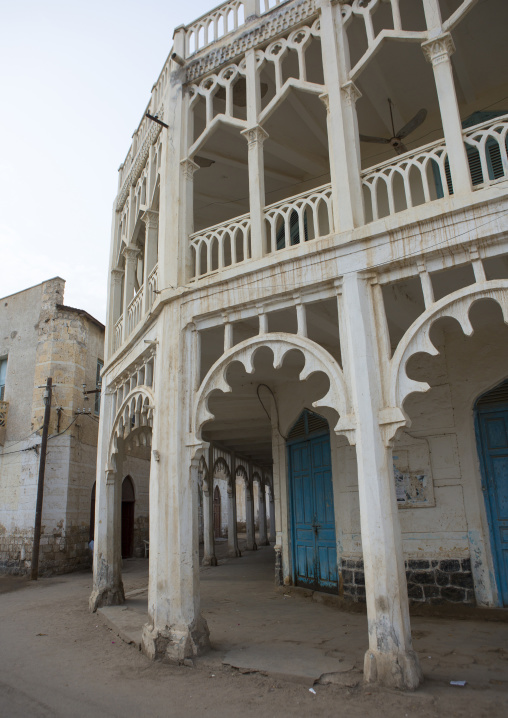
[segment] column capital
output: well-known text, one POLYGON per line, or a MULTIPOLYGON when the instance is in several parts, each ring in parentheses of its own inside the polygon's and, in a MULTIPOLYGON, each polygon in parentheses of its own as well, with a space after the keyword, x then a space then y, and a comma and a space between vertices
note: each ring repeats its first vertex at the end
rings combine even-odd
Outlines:
POLYGON ((422 43, 422 49, 426 59, 429 62, 434 66, 446 61, 455 51, 455 47, 451 33, 445 33, 437 37, 422 43))
POLYGON ((111 270, 111 276, 114 283, 118 283, 119 284, 123 280, 124 272, 125 271, 120 268, 116 267, 111 270))
POLYGON ((147 229, 158 229, 159 217, 159 212, 152 210, 147 210, 141 215, 141 219, 145 224, 147 229))
POLYGON ((248 143, 249 148, 255 147, 258 143, 262 145, 269 136, 268 134, 261 126, 257 125, 257 126, 241 131, 241 133, 246 139, 248 143))
POLYGON ((328 93, 323 93, 319 95, 319 99, 322 101, 325 106, 327 112, 328 114, 330 110, 329 101, 329 97, 328 93))
POLYGON ((192 180, 194 175, 195 171, 199 169, 199 165, 191 159, 188 158, 181 161, 180 164, 183 170, 184 176, 187 180, 192 180))
POLYGON ((341 90, 345 104, 349 106, 354 106, 357 101, 362 97, 362 93, 352 80, 342 85, 341 90))
POLYGON ((126 262, 134 262, 137 258, 140 251, 139 248, 132 246, 128 246, 123 249, 122 253, 126 260, 126 262))

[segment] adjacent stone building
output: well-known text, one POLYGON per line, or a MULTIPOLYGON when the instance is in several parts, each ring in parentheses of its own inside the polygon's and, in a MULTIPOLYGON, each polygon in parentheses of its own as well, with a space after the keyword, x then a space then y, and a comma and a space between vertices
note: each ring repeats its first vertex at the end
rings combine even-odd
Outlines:
POLYGON ((47 378, 52 376, 53 388, 46 468, 39 569, 44 574, 71 571, 91 564, 91 553, 88 546, 91 536, 92 497, 95 475, 100 398, 100 377, 104 356, 104 326, 87 312, 64 305, 64 280, 57 277, 15 294, 0 299, 0 360, 2 368, 2 433, 0 437, 0 570, 12 573, 26 573, 30 567, 44 409, 43 396, 47 378))
POLYGON ((393 686, 415 688, 422 676, 411 644, 408 601, 508 605, 508 79, 505 56, 508 3, 502 0, 229 0, 188 25, 176 28, 173 45, 120 171, 113 221, 102 407, 98 455, 95 569, 91 608, 124 601, 119 544, 121 487, 132 453, 144 458, 150 474, 150 579, 143 649, 149 657, 181 661, 208 647, 208 629, 200 613, 198 554, 200 487, 202 491, 204 562, 214 565, 214 506, 227 502, 229 555, 238 556, 236 487, 241 482, 248 550, 254 549, 254 503, 258 503, 259 543, 273 539, 275 580, 366 602, 370 624, 364 677, 393 686))

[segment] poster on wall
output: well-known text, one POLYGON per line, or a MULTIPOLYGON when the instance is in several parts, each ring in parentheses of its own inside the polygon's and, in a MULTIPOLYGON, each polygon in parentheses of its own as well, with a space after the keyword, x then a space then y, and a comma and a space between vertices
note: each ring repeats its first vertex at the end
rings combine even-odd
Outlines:
POLYGON ((414 438, 414 443, 408 444, 399 443, 393 450, 393 465, 397 505, 402 508, 429 507, 435 505, 430 459, 430 453, 427 441, 414 438))

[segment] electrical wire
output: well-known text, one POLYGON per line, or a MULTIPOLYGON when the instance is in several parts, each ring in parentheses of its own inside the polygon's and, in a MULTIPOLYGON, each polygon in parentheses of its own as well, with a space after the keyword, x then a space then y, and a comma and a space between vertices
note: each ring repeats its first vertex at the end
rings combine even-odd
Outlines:
POLYGON ((266 388, 271 394, 273 399, 276 413, 277 421, 277 429, 281 437, 285 440, 288 438, 281 432, 280 425, 279 413, 276 399, 274 393, 270 387, 263 383, 261 383, 256 386, 256 391, 258 399, 270 422, 271 422, 271 416, 264 404, 261 398, 259 390, 262 387, 266 388))

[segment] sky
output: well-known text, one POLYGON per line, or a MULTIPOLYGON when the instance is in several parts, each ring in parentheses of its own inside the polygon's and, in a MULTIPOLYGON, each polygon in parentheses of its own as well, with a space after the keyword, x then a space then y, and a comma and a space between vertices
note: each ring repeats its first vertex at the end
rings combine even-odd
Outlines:
POLYGON ((118 168, 124 159, 155 82, 171 49, 174 27, 189 23, 218 4, 217 0, 142 0, 25 0, 19 3, 0 0, 1 16, 0 47, 0 132, 2 137, 0 159, 0 297, 4 297, 58 275, 66 280, 64 304, 83 309, 104 323, 106 312, 107 277, 113 205, 117 190, 118 168))

